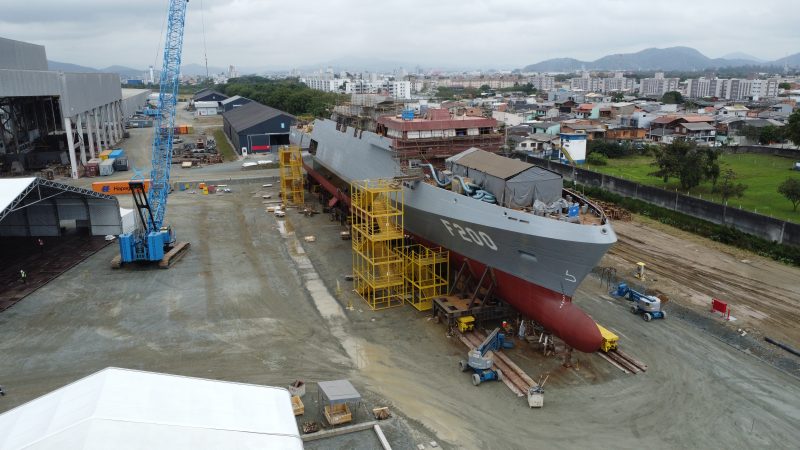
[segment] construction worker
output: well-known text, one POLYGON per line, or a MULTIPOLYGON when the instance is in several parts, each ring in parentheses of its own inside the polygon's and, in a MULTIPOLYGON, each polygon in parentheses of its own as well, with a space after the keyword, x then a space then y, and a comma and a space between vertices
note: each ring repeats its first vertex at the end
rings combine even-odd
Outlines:
POLYGON ((20 281, 24 284, 26 284, 27 280, 27 275, 25 271, 21 269, 20 270, 20 281))

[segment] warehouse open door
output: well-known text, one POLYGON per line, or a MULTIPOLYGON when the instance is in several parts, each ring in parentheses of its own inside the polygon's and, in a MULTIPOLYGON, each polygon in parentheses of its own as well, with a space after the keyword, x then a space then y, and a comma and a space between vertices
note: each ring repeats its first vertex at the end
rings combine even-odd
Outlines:
POLYGON ((10 178, 0 180, 0 246, 3 256, 0 260, 0 311, 5 310, 38 288, 111 242, 105 239, 105 235, 119 235, 122 231, 122 223, 118 201, 115 197, 68 185, 38 178, 10 178))

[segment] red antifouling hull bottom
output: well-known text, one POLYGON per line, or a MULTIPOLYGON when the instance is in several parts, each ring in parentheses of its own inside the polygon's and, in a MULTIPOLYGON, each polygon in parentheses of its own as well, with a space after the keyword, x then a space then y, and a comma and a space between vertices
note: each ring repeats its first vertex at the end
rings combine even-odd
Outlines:
MULTIPOLYGON (((597 351, 602 343, 602 337, 595 321, 577 306, 573 304, 570 297, 563 296, 559 293, 506 273, 495 268, 493 270, 497 284, 494 293, 528 318, 532 319, 563 340, 567 345, 582 352, 591 353, 597 351)), ((473 275, 478 276, 484 272, 486 266, 478 261, 469 260, 451 251, 451 267, 459 268, 466 259, 473 275)), ((432 245, 423 239, 418 239, 427 245, 432 245)))

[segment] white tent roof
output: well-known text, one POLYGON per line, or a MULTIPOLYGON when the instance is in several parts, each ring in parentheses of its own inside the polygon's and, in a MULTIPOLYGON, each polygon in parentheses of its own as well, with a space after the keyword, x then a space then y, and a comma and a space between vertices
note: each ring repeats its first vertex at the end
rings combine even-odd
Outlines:
POLYGON ((5 209, 21 194, 25 191, 25 189, 36 179, 33 177, 29 177, 25 178, 6 178, 0 179, 0 211, 5 209))
POLYGON ((288 390, 280 388, 195 378, 115 368, 107 368, 0 415, 0 449, 203 449, 236 448, 303 449, 295 419, 288 390))

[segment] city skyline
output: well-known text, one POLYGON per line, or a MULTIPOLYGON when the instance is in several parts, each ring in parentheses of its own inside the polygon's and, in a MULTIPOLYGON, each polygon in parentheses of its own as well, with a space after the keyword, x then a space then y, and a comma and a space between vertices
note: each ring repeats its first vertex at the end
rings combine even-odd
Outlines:
MULTIPOLYGON (((689 46, 714 59, 738 51, 766 61, 796 53, 799 34, 792 25, 792 15, 779 13, 792 8, 791 0, 768 0, 769 7, 753 9, 750 2, 734 1, 693 2, 681 0, 665 5, 616 0, 593 1, 590 8, 580 1, 549 3, 514 1, 497 2, 417 1, 369 3, 348 1, 277 4, 270 2, 221 0, 191 2, 188 11, 183 63, 204 65, 206 48, 209 66, 281 70, 351 64, 353 70, 375 61, 412 70, 415 65, 442 69, 479 68, 514 69, 551 58, 596 59, 609 54, 634 52, 651 47, 689 46)), ((139 69, 160 65, 159 53, 166 1, 144 0, 132 4, 89 0, 74 4, 45 0, 23 3, 1 0, 0 5, 4 12, 0 25, 4 37, 45 45, 51 60, 99 68, 118 64, 139 69)))

